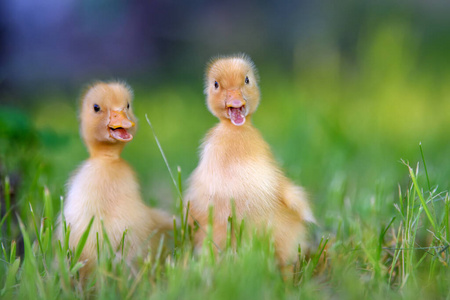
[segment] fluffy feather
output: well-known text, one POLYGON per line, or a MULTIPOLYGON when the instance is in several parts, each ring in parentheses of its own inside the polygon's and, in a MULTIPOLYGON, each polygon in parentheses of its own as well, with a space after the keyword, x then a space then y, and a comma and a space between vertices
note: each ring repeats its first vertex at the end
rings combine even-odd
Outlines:
MULTIPOLYGON (((132 169, 120 156, 122 150, 126 143, 132 139, 136 129, 136 119, 131 108, 132 92, 128 86, 119 82, 105 83, 99 82, 90 87, 83 97, 81 105, 80 120, 80 131, 91 157, 77 169, 68 183, 68 190, 64 207, 64 214, 67 224, 71 230, 70 234, 69 245, 72 249, 76 247, 91 218, 95 217, 88 239, 82 253, 80 260, 86 261, 86 265, 79 271, 82 277, 89 273, 94 266, 97 259, 97 248, 96 233, 99 233, 100 242, 103 243, 103 232, 101 223, 103 219, 104 227, 114 249, 118 249, 124 232, 127 231, 125 240, 128 253, 127 259, 130 261, 141 249, 145 251, 149 241, 151 247, 156 247, 161 233, 172 228, 172 220, 166 213, 147 207, 141 199, 139 185, 132 169)), ((58 233, 60 238, 63 231, 59 223, 58 233)))
MULTIPOLYGON (((203 228, 207 227, 209 206, 214 206, 213 240, 220 248, 225 245, 226 238, 227 220, 231 213, 231 200, 234 200, 238 219, 245 219, 246 223, 261 228, 269 228, 273 234, 278 258, 281 265, 285 265, 294 260, 298 244, 305 244, 306 223, 315 221, 305 193, 302 188, 293 184, 283 173, 275 161, 268 145, 251 122, 251 115, 255 112, 260 100, 260 95, 255 66, 248 56, 243 55, 215 58, 207 68, 205 80, 205 91, 207 105, 212 114, 219 118, 220 122, 207 134, 201 147, 200 163, 189 178, 185 201, 190 203, 190 216, 203 228)), ((197 249, 201 247, 205 236, 204 230, 198 230, 195 237, 197 249)))

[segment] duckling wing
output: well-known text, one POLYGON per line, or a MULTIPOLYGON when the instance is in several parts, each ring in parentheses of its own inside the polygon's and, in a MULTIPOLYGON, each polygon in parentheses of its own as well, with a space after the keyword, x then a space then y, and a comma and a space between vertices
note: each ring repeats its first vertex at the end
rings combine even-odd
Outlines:
POLYGON ((312 223, 316 223, 315 219, 309 204, 308 201, 306 192, 300 187, 293 184, 286 179, 286 182, 282 185, 283 187, 281 200, 283 204, 287 206, 288 208, 296 213, 306 222, 312 223))

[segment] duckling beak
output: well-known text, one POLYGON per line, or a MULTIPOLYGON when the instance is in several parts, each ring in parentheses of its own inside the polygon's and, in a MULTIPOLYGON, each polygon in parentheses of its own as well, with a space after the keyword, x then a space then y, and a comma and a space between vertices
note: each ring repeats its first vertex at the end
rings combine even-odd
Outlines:
POLYGON ((110 136, 115 139, 123 142, 127 142, 133 140, 133 135, 126 130, 135 126, 135 123, 133 121, 129 120, 124 111, 111 111, 110 113, 109 132, 110 136))
POLYGON ((232 107, 233 108, 239 108, 245 105, 245 102, 243 98, 242 93, 238 90, 227 90, 226 95, 226 107, 228 108, 232 107))
POLYGON ((111 110, 109 127, 115 129, 119 128, 123 128, 127 129, 135 126, 135 124, 133 121, 129 120, 124 111, 112 111, 111 110))
POLYGON ((225 105, 227 109, 228 117, 234 125, 239 126, 243 125, 246 120, 246 102, 243 97, 241 92, 238 90, 227 90, 226 95, 225 105))

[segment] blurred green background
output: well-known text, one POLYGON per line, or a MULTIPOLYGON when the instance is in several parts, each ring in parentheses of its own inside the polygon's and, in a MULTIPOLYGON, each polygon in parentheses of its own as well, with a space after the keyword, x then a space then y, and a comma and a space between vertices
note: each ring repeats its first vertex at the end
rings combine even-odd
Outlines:
MULTIPOLYGON (((408 182, 407 168, 399 161, 403 159, 414 164, 422 160, 418 144, 422 142, 432 185, 447 191, 450 172, 450 145, 448 137, 450 102, 450 4, 445 1, 341 1, 298 2, 282 1, 233 1, 220 4, 203 1, 180 3, 173 1, 96 1, 6 1, 1 3, 0 100, 0 164, 2 176, 9 175, 17 192, 13 199, 17 208, 36 198, 23 187, 35 185, 49 186, 56 204, 65 191, 65 185, 70 175, 88 155, 79 136, 77 114, 79 95, 84 85, 94 80, 125 79, 135 90, 135 111, 139 120, 139 128, 134 140, 124 149, 123 157, 136 169, 142 188, 142 195, 146 202, 174 211, 176 199, 175 190, 145 118, 146 113, 153 125, 173 171, 181 166, 183 179, 187 178, 198 162, 198 147, 204 134, 218 121, 205 108, 203 90, 203 70, 209 58, 218 54, 245 52, 251 56, 259 70, 262 102, 252 121, 271 146, 276 157, 288 175, 309 192, 320 223, 331 230, 336 224, 335 210, 344 198, 349 199, 355 212, 362 215, 370 208, 372 195, 382 195, 387 211, 392 212, 392 202, 397 194, 397 185, 408 182), (333 196, 337 189, 343 193, 342 197, 333 196)), ((387 221, 391 215, 381 215, 387 221)))

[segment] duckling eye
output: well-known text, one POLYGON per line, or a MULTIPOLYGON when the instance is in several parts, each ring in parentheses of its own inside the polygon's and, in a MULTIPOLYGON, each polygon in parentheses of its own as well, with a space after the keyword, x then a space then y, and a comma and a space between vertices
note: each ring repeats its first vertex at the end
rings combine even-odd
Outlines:
POLYGON ((98 104, 94 104, 94 106, 93 107, 95 112, 99 112, 100 110, 100 106, 98 104))
POLYGON ((216 90, 217 88, 218 90, 219 85, 217 81, 215 81, 214 85, 216 90))
POLYGON ((127 109, 131 108, 130 107, 130 104, 128 102, 127 104, 127 109))
POLYGON ((245 79, 245 84, 249 84, 249 79, 247 75, 245 79))

